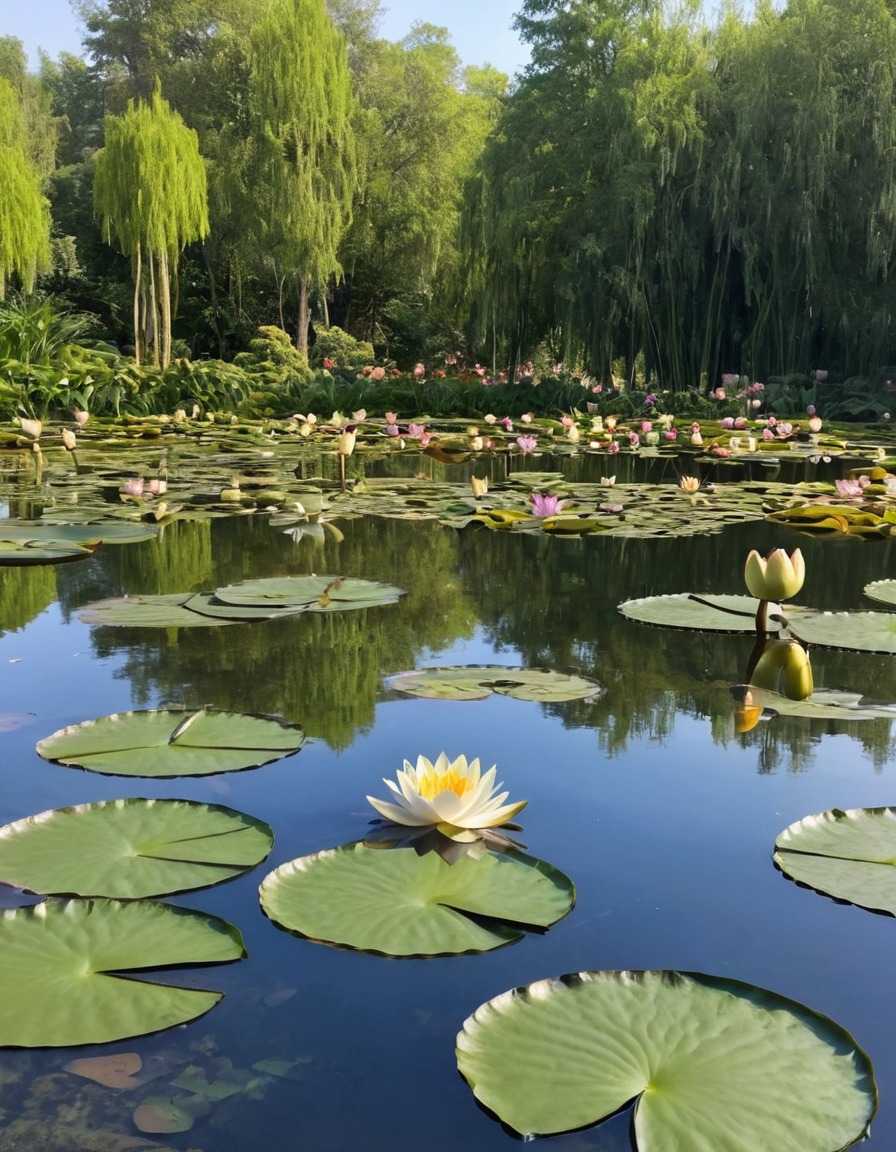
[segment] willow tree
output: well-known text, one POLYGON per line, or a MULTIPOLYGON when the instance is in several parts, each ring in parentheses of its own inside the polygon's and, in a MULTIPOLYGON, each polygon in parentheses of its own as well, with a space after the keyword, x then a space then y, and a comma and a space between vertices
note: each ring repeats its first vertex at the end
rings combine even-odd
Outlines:
POLYGON ((176 272, 179 255, 187 244, 208 234, 206 175, 196 136, 171 109, 157 88, 150 102, 131 103, 124 115, 107 117, 104 124, 105 144, 95 159, 94 204, 107 244, 114 238, 123 253, 132 259, 134 274, 133 312, 136 359, 141 360, 141 336, 146 333, 153 346, 154 362, 167 366, 171 355, 171 275, 176 272))
POLYGON ((17 275, 25 291, 31 292, 37 272, 49 265, 50 251, 50 218, 48 201, 43 194, 41 173, 26 152, 26 137, 19 98, 9 82, 0 76, 0 299, 4 296, 9 276, 17 275))
POLYGON ((280 288, 288 281, 294 282, 298 295, 296 348, 307 354, 311 291, 325 291, 330 278, 340 270, 337 254, 340 239, 351 218, 352 197, 356 181, 351 80, 343 35, 332 24, 323 0, 272 0, 267 17, 252 29, 251 99, 257 126, 258 155, 253 182, 259 252, 263 264, 273 265, 280 288))

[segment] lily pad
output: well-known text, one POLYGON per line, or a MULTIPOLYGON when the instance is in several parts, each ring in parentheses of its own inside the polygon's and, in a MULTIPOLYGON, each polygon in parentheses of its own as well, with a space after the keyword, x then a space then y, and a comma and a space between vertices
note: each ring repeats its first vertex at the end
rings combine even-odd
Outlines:
POLYGON ((791 619, 792 634, 803 643, 822 647, 844 649, 869 653, 896 654, 896 613, 886 612, 831 612, 807 609, 791 619))
POLYGON ((448 700, 472 700, 483 699, 494 693, 524 700, 543 702, 559 702, 597 697, 603 693, 603 687, 595 681, 546 669, 482 665, 424 668, 399 674, 391 680, 392 687, 405 694, 417 697, 448 700))
POLYGON ((618 610, 628 618, 652 625, 683 629, 732 633, 755 632, 755 616, 759 603, 755 598, 742 595, 728 595, 680 593, 628 600, 618 605, 618 610))
POLYGON ((135 543, 157 538, 158 530, 139 521, 120 520, 80 523, 56 523, 40 521, 18 521, 10 520, 0 521, 0 541, 79 545, 91 550, 100 544, 135 543))
POLYGON ((522 938, 524 928, 544 929, 567 914, 574 903, 574 888, 569 878, 546 863, 513 850, 498 854, 488 853, 476 859, 466 856, 449 866, 434 851, 420 856, 411 848, 380 850, 355 843, 290 861, 268 875, 259 889, 263 911, 276 923, 313 940, 394 956, 422 956, 487 951, 522 938))
POLYGON ((896 915, 896 807, 843 810, 834 809, 807 817, 789 826, 777 837, 774 861, 787 876, 828 895, 870 909, 896 915))
POLYGON ((750 685, 739 685, 731 690, 741 698, 745 691, 749 691, 753 704, 763 709, 772 711, 778 714, 813 719, 856 721, 875 719, 896 719, 896 704, 892 705, 869 703, 860 694, 831 689, 817 689, 806 700, 795 701, 775 692, 750 685))
POLYGON ((863 590, 865 595, 870 598, 886 604, 892 607, 896 608, 896 580, 878 580, 870 583, 865 586, 863 590))
POLYGON ((0 539, 0 566, 28 566, 48 564, 55 564, 89 558, 93 553, 93 549, 75 544, 68 544, 50 541, 20 541, 0 539))
POLYGON ((136 899, 205 887, 244 873, 266 858, 274 841, 269 825, 229 808, 185 800, 160 800, 129 798, 57 809, 10 823, 0 828, 0 881, 37 893, 136 899))
POLYGON ((300 728, 273 717, 206 710, 190 711, 173 709, 137 711, 113 714, 62 729, 37 743, 36 750, 44 759, 111 775, 159 778, 203 775, 254 768, 300 751, 305 736, 300 728))
POLYGON ((506 992, 481 1006, 466 1022, 457 1039, 458 1066, 479 1101, 513 1129, 524 1135, 557 1133, 595 1124, 635 1100, 634 1133, 639 1149, 711 1149, 715 1152, 756 1152, 757 1148, 786 1152, 832 1152, 848 1148, 865 1137, 878 1103, 871 1062, 850 1035, 829 1019, 775 993, 734 981, 693 973, 591 971, 545 980, 506 992))
POLYGON ((298 608, 308 611, 339 611, 378 606, 397 602, 405 594, 403 590, 391 585, 362 579, 324 575, 276 577, 246 581, 216 590, 215 597, 219 602, 233 605, 276 608, 298 608))
POLYGON ((227 962, 246 956, 240 933, 234 926, 216 917, 154 901, 72 900, 51 899, 36 905, 0 913, 0 985, 9 991, 0 1001, 0 1046, 51 1047, 104 1043, 173 1027, 206 1013, 220 1000, 222 993, 147 982, 133 974, 151 968, 227 962))
POLYGON ((81 622, 92 625, 135 627, 156 627, 160 628, 225 626, 239 622, 237 615, 230 615, 223 619, 200 613, 186 605, 195 604, 197 597, 193 594, 140 595, 109 598, 89 604, 79 611, 78 617, 81 622))

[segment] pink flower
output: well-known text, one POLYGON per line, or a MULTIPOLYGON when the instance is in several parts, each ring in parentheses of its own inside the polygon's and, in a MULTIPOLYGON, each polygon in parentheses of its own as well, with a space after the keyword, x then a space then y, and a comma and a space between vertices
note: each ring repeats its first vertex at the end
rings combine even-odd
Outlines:
POLYGON ((382 380, 385 376, 385 368, 382 366, 376 366, 371 370, 370 377, 373 380, 382 380))
POLYGON ((422 362, 418 362, 415 366, 413 370, 413 375, 417 380, 422 379, 425 375, 426 370, 424 365, 422 362))
POLYGON ((619 445, 614 441, 612 441, 609 446, 609 451, 613 454, 619 453, 619 445))
POLYGON ((505 430, 505 431, 509 432, 513 430, 513 423, 510 417, 506 416, 501 420, 501 422, 505 430))
POLYGON ((533 435, 523 435, 516 438, 516 443, 522 453, 526 454, 534 451, 537 446, 537 438, 533 435))
POLYGON ((422 439, 425 433, 425 429, 423 425, 411 423, 408 426, 407 434, 409 438, 416 439, 422 439))
POLYGON ((640 438, 638 434, 634 432, 630 432, 629 437, 630 443, 632 447, 637 447, 640 442, 640 438))
POLYGON ((718 445, 713 445, 710 450, 711 454, 720 458, 726 458, 730 457, 730 453, 728 449, 718 445))
POLYGON ((677 438, 677 432, 674 428, 664 433, 664 438, 668 441, 674 442, 677 438))
POLYGON ((570 501, 559 499, 557 495, 532 492, 530 496, 532 515, 538 517, 545 517, 555 515, 568 505, 570 501))
POLYGON ((569 428, 575 423, 572 417, 565 415, 561 418, 561 423, 564 427, 569 428))
POLYGON ((75 409, 74 414, 74 418, 78 425, 83 427, 89 421, 89 414, 87 411, 79 409, 75 409))
POLYGON ((646 434, 652 431, 652 423, 649 421, 644 421, 641 425, 641 432, 646 434))
POLYGON ((602 384, 598 384, 593 386, 591 390, 593 394, 601 394, 603 390, 602 384))
POLYGON ((432 438, 432 434, 424 431, 421 431, 419 438, 420 443, 423 448, 428 446, 432 438))
POLYGON ((762 431, 762 439, 766 441, 770 441, 775 439, 775 435, 771 428, 767 427, 762 431))
POLYGON ((690 425, 690 431, 693 433, 699 433, 701 430, 700 424, 697 422, 695 422, 690 425))
POLYGON ((836 479, 835 484, 838 495, 843 498, 848 499, 860 498, 863 493, 863 487, 859 481, 850 479, 836 479))
POLYGON ((726 429, 732 429, 735 423, 733 417, 724 417, 720 422, 721 426, 726 429))
POLYGON ((727 394, 724 388, 718 387, 710 394, 710 398, 716 399, 718 401, 725 401, 727 398, 727 394))
POLYGON ((393 412, 386 412, 384 415, 385 422, 388 424, 397 424, 398 414, 393 412))
POLYGON ((747 420, 743 417, 737 417, 734 421, 734 427, 737 429, 744 429, 747 425, 747 420))
POLYGON ((336 367, 336 362, 328 357, 324 357, 322 363, 323 368, 328 370, 336 367))
POLYGON ((144 479, 141 477, 133 477, 125 480, 123 484, 119 487, 119 492, 124 495, 135 497, 141 497, 144 492, 144 479))
POLYGON ((394 438, 398 437, 400 433, 398 426, 394 423, 387 423, 384 428, 384 432, 387 437, 394 438))

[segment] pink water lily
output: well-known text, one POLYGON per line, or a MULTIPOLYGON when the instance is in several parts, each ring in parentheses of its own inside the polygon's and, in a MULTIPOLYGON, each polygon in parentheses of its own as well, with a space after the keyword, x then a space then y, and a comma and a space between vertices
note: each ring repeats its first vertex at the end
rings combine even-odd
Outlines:
POLYGON ((537 438, 533 435, 523 435, 516 438, 516 443, 522 453, 526 454, 534 451, 537 446, 537 438))
POLYGON ((546 494, 531 492, 530 497, 532 515, 538 517, 549 517, 557 514, 570 504, 570 500, 560 499, 556 494, 546 494))

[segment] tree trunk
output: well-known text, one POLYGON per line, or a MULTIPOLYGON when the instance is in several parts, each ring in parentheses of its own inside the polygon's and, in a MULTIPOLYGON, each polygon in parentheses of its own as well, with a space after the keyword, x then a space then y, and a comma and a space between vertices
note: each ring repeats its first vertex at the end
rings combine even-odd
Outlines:
POLYGON ((299 300, 297 320, 296 349, 307 358, 308 348, 308 339, 310 320, 310 305, 309 301, 310 291, 310 279, 302 276, 299 283, 299 300))
POLYGON ((140 300, 142 273, 142 257, 141 248, 138 243, 136 254, 136 262, 133 307, 133 318, 135 349, 135 361, 138 367, 141 363, 141 339, 140 316, 140 300))
POLYGON ((150 297, 153 353, 153 363, 157 368, 160 362, 159 347, 159 322, 154 258, 150 257, 149 263, 150 275, 150 297))
POLYGON ((170 363, 171 355, 171 327, 172 321, 168 253, 162 252, 159 258, 159 284, 161 315, 160 334, 161 354, 161 363, 163 368, 167 368, 170 363))

